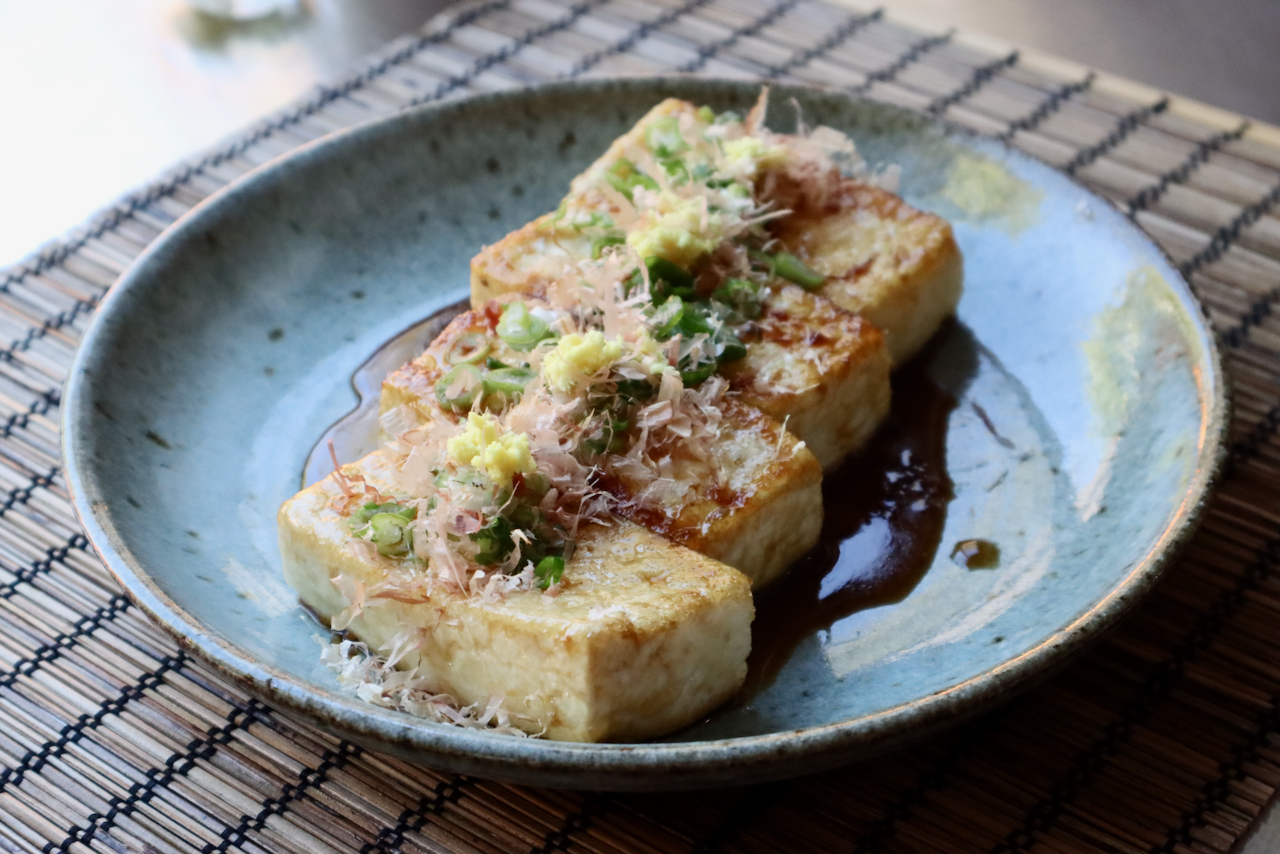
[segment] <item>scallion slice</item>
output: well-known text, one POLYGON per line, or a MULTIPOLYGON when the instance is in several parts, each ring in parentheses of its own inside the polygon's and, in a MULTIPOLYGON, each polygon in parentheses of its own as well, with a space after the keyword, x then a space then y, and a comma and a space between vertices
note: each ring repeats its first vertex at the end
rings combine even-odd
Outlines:
POLYGON ((599 260, 605 249, 614 246, 625 244, 625 237, 619 233, 611 233, 596 238, 592 241, 591 252, 591 256, 592 260, 599 260))
POLYGON ((483 371, 477 366, 469 364, 460 364, 449 371, 436 383, 435 391, 438 402, 446 409, 457 412, 470 410, 479 392, 483 390, 483 371))
POLYGON ((564 572, 565 562, 563 558, 558 556, 548 556, 541 559, 536 565, 534 571, 535 575, 540 581, 539 587, 544 590, 559 582, 564 572))
POLYGON ((446 354, 445 360, 449 365, 468 364, 478 364, 487 356, 491 349, 491 344, 487 336, 479 332, 472 331, 463 334, 456 339, 446 354))
POLYGON ((674 157, 688 148, 688 144, 681 133, 678 119, 672 116, 665 116, 654 120, 645 127, 645 140, 649 150, 659 158, 667 158, 674 157))
POLYGON ((536 375, 531 369, 508 367, 491 371, 484 376, 482 382, 486 394, 503 394, 511 396, 523 393, 528 384, 536 375))
POLYGON ((506 307, 497 325, 497 334, 505 343, 517 350, 526 352, 535 348, 539 342, 554 336, 546 322, 532 314, 523 303, 513 302, 506 307))
POLYGON ((799 258, 791 253, 780 252, 773 255, 773 268, 776 275, 800 285, 809 290, 818 289, 825 281, 825 277, 810 268, 799 258))

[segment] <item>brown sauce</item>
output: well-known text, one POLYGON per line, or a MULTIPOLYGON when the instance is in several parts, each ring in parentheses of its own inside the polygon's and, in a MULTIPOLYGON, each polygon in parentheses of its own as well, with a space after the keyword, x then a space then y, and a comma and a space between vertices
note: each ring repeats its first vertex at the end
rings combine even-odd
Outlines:
POLYGON ((797 646, 812 634, 859 610, 900 601, 913 590, 935 558, 953 491, 946 467, 947 418, 956 405, 955 398, 929 377, 927 354, 894 373, 892 411, 867 448, 824 477, 824 522, 819 545, 778 580, 755 595, 756 612, 747 680, 738 696, 742 702, 769 686, 797 646))
POLYGON ((958 542, 953 548, 950 555, 953 562, 968 569, 991 569, 999 566, 1000 552, 999 546, 990 541, 979 539, 970 539, 958 542))

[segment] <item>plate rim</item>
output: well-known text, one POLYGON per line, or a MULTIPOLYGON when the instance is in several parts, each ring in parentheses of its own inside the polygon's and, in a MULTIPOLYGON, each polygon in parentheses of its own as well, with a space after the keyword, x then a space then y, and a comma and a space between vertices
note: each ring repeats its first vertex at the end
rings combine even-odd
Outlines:
MULTIPOLYGON (((1194 475, 1190 478, 1179 509, 1166 522, 1152 548, 1092 606, 1024 652, 942 690, 866 715, 826 724, 765 734, 703 741, 583 744, 512 738, 425 721, 325 689, 277 669, 208 628, 170 599, 134 557, 99 507, 104 490, 96 489, 90 464, 78 462, 88 438, 80 434, 92 407, 85 395, 90 383, 86 369, 118 303, 166 252, 258 182, 282 176, 286 166, 331 156, 331 147, 358 146, 364 137, 392 134, 405 122, 429 123, 458 110, 580 89, 618 87, 650 91, 687 81, 690 85, 758 90, 760 81, 668 75, 598 78, 524 86, 413 107, 327 134, 271 159, 200 201, 157 236, 117 279, 96 309, 72 360, 63 393, 60 441, 70 501, 91 546, 130 598, 182 646, 255 695, 360 744, 455 771, 523 783, 581 788, 641 789, 742 784, 816 771, 888 750, 978 714, 1062 668, 1125 615, 1150 591, 1197 529, 1225 463, 1230 401, 1229 381, 1217 335, 1203 306, 1166 251, 1135 224, 1128 225, 1135 237, 1158 252, 1174 275, 1165 280, 1193 322, 1208 372, 1196 375, 1202 414, 1194 475)), ((1010 157, 1053 168, 1007 143, 945 120, 818 86, 778 86, 779 90, 810 92, 864 104, 956 137, 997 145, 1010 157)), ((1061 171, 1057 173, 1095 202, 1123 215, 1116 205, 1061 171)))

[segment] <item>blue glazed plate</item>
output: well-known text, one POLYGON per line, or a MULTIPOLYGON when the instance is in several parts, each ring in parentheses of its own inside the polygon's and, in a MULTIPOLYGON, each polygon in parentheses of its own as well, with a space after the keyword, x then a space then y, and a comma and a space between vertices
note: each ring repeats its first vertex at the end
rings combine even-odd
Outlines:
MULTIPOLYGON (((951 219, 966 259, 966 288, 957 323, 934 351, 929 370, 958 400, 947 425, 947 463, 955 486, 938 555, 923 581, 903 601, 859 612, 804 640, 773 684, 749 703, 654 744, 578 745, 496 736, 421 721, 344 697, 318 659, 317 633, 280 577, 274 517, 279 504, 297 490, 305 457, 319 435, 356 403, 349 379, 372 352, 411 323, 467 295, 468 261, 478 248, 555 206, 570 179, 659 98, 674 95, 724 108, 749 106, 758 93, 751 84, 687 79, 588 82, 497 94, 403 113, 319 140, 257 170, 200 205, 158 239, 108 295, 84 339, 65 394, 65 455, 76 507, 92 542, 132 597, 186 645, 265 699, 363 744, 446 769, 542 785, 623 789, 740 783, 813 771, 893 747, 988 707, 1062 663, 1145 594, 1194 527, 1219 462, 1226 410, 1223 372, 1212 337, 1188 288, 1158 249, 1115 209, 1053 170, 1002 145, 888 107, 812 90, 774 90, 775 105, 797 99, 808 121, 846 130, 869 162, 900 164, 904 197, 951 219), (1003 559, 996 570, 970 571, 947 558, 950 545, 975 536, 999 543, 1003 559)), ((793 120, 789 108, 772 111, 781 131, 793 120)))

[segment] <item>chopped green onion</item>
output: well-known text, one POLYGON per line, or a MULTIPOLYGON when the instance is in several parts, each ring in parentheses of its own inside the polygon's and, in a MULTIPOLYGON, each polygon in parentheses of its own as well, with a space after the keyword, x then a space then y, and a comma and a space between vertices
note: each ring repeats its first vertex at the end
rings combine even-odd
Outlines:
POLYGON ((530 496, 536 501, 540 501, 550 489, 551 485, 550 479, 544 474, 540 472, 517 474, 519 487, 516 492, 523 496, 530 496))
POLYGON ((491 356, 485 360, 485 367, 490 370, 495 370, 513 367, 491 356))
POLYGON ((659 187, 654 179, 643 173, 629 160, 623 158, 614 163, 604 174, 606 182, 625 197, 629 201, 633 201, 633 191, 635 187, 642 186, 651 191, 657 192, 659 187))
POLYGON ((695 386, 704 381, 712 375, 717 367, 717 363, 713 362, 707 362, 699 365, 695 368, 680 371, 683 384, 687 387, 695 386))
POLYGON ((762 307, 758 285, 745 279, 729 277, 712 294, 710 298, 729 307, 746 319, 750 320, 758 318, 762 311, 762 307))
POLYGON ((679 328, 684 312, 683 300, 678 296, 671 296, 655 309, 651 318, 653 325, 652 336, 659 341, 665 341, 672 337, 679 328))
POLYGON ((496 515, 481 530, 470 535, 470 539, 479 546, 475 560, 477 564, 486 566, 498 563, 505 559, 515 547, 512 535, 513 527, 510 521, 501 515, 496 515))
POLYGON ((477 364, 490 352, 491 344, 487 336, 479 332, 472 331, 465 333, 458 337, 449 349, 445 357, 446 363, 451 365, 464 364, 477 364))
POLYGON ((506 307, 497 325, 497 334, 505 343, 517 350, 526 352, 533 349, 542 341, 554 335, 546 322, 532 314, 523 303, 513 302, 506 307))
POLYGON ((699 334, 712 334, 715 330, 706 313, 706 303, 689 306, 689 310, 683 312, 679 322, 679 330, 685 338, 690 338, 699 334))
POLYGON ((734 361, 745 358, 747 351, 743 342, 727 327, 722 327, 714 339, 721 349, 717 356, 718 364, 734 361))
POLYGON ((592 260, 599 260, 605 249, 614 246, 625 244, 625 237, 617 233, 611 233, 595 238, 592 243, 591 248, 591 256, 592 260))
POLYGON ((628 403, 650 399, 655 391, 653 384, 648 379, 619 379, 616 383, 616 390, 619 398, 628 403))
POLYGON ((402 556, 408 554, 412 546, 412 534, 408 526, 408 521, 398 514, 390 513, 382 513, 372 517, 369 522, 370 540, 374 543, 379 554, 386 556, 402 556))
POLYGON ((406 520, 411 520, 415 518, 417 513, 416 507, 400 504, 396 502, 389 502, 381 504, 374 502, 368 502, 353 516, 351 524, 355 528, 361 527, 367 524, 374 515, 392 513, 402 516, 406 520))
POLYGON ((825 277, 810 268, 795 255, 785 252, 780 252, 773 256, 773 263, 774 272, 779 276, 800 285, 805 288, 811 290, 818 288, 824 283, 825 277))
POLYGON ((628 277, 624 283, 623 290, 624 298, 628 298, 643 285, 644 280, 641 271, 637 267, 628 277))
POLYGON ((478 393, 483 389, 483 373, 479 367, 469 364, 461 364, 448 371, 436 384, 435 391, 438 402, 446 409, 458 412, 470 410, 478 393))
POLYGON ((659 160, 660 165, 671 179, 673 184, 678 186, 688 182, 690 178, 690 173, 684 161, 677 157, 673 157, 659 160))
POLYGON ((715 172, 709 163, 700 163, 695 166, 691 172, 691 177, 695 180, 707 182, 715 172))
POLYGON ((493 370, 484 376, 482 382, 484 390, 487 394, 504 394, 509 396, 523 393, 528 384, 536 375, 530 368, 522 368, 509 367, 493 370))
POLYGON ((539 228, 540 230, 548 228, 553 228, 567 214, 568 208, 568 198, 562 200, 553 216, 539 228))
POLYGON ((544 590, 560 582, 566 563, 562 557, 554 556, 548 556, 541 559, 534 568, 535 575, 540 581, 540 588, 544 590))
POLYGON ((591 212, 585 217, 579 216, 572 222, 571 227, 576 231, 580 232, 586 229, 598 227, 612 228, 614 225, 612 218, 606 214, 595 212, 591 212))
POLYGON ((655 304, 660 304, 670 296, 678 296, 688 299, 696 296, 694 275, 676 264, 659 256, 649 256, 645 261, 649 276, 652 297, 655 304))
POLYGON ((355 534, 374 543, 379 554, 386 556, 404 556, 412 551, 412 532, 408 524, 417 516, 417 508, 392 502, 381 504, 371 502, 364 505, 351 520, 351 527, 355 534))
POLYGON ((670 115, 653 120, 645 129, 645 139, 647 147, 659 158, 670 158, 682 152, 688 148, 688 144, 681 133, 678 119, 670 115))
POLYGON ((716 119, 716 113, 708 106, 704 105, 698 108, 696 115, 699 120, 707 124, 713 123, 716 119))

